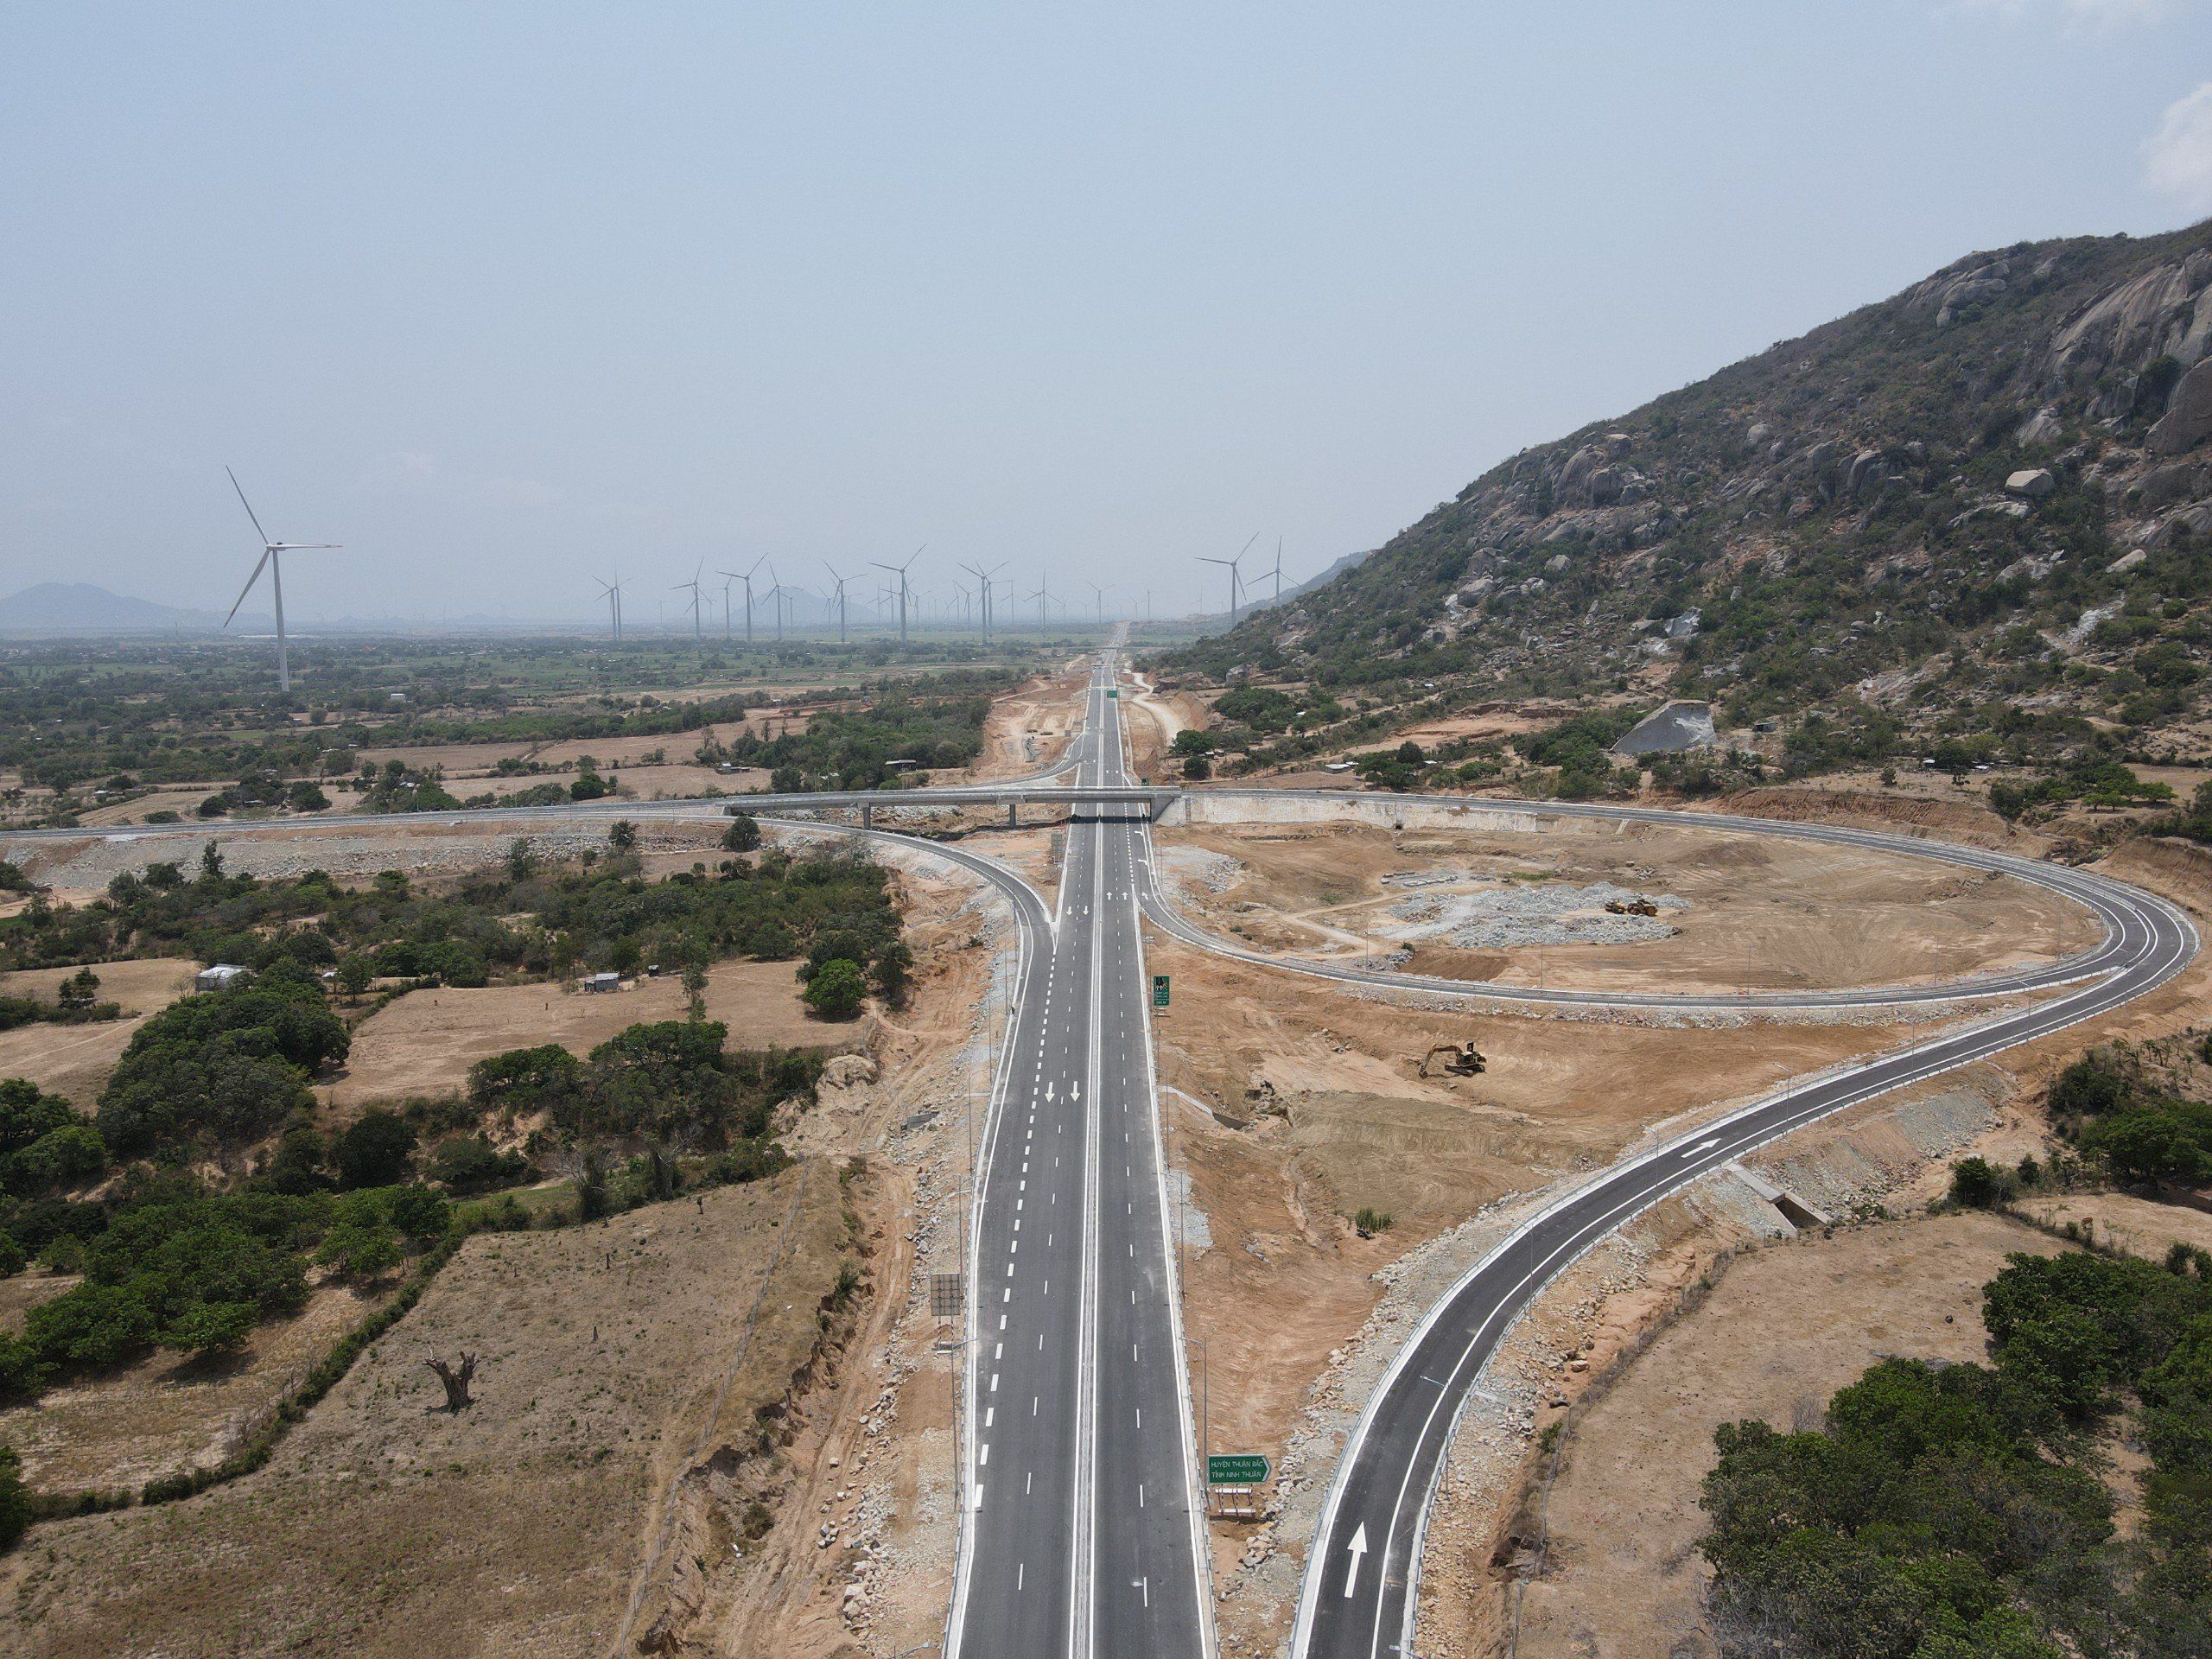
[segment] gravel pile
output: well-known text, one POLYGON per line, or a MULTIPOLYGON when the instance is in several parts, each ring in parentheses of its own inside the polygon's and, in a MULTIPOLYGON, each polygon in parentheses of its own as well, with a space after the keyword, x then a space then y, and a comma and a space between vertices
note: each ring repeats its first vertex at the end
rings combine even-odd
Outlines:
MULTIPOLYGON (((1659 918, 1607 913, 1603 907, 1609 902, 1625 903, 1640 896, 1631 890, 1603 881, 1587 886, 1546 883, 1465 893, 1423 895, 1401 900, 1390 907, 1399 924, 1383 930, 1389 937, 1411 941, 1442 938, 1458 949, 1479 950, 1528 945, 1637 943, 1670 938, 1680 930, 1659 918)), ((1674 895, 1660 895, 1652 900, 1662 912, 1686 910, 1689 903, 1674 895)))
POLYGON ((1201 889, 1211 894, 1222 894, 1236 885, 1249 868, 1242 861, 1228 855, 1198 849, 1179 847, 1158 849, 1170 880, 1182 889, 1201 889))

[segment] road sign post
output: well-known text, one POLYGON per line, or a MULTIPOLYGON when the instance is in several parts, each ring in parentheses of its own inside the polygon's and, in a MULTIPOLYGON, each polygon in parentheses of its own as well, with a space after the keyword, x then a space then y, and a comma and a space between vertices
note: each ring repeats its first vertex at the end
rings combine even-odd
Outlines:
POLYGON ((1169 1007, 1171 993, 1171 976, 1164 974, 1156 974, 1152 976, 1152 1006, 1157 1011, 1165 1011, 1169 1007))
POLYGON ((1268 1459, 1262 1454, 1222 1454, 1207 1456, 1208 1484, 1221 1485, 1253 1486, 1266 1483, 1271 1471, 1268 1459))

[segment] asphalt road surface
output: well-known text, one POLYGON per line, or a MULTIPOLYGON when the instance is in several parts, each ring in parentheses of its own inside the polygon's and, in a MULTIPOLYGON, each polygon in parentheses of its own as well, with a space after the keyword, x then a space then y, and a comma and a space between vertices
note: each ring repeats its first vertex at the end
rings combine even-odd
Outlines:
MULTIPOLYGON (((1066 829, 1058 903, 1041 948, 1025 965, 1021 1000, 979 1164, 970 1324, 968 1515, 945 1649, 956 1659, 1093 1654, 1198 1659, 1210 1649, 1210 1604, 1169 1243, 1136 896, 1143 815, 1099 809, 1077 814, 1066 829)), ((1079 784, 1113 785, 1124 777, 1108 658, 1091 683, 1079 784)))
MULTIPOLYGON (((1679 998, 1477 985, 1265 957, 1205 933, 1177 912, 1156 885, 1147 824, 1139 809, 1079 806, 1066 830, 1061 884, 1053 910, 1002 864, 963 849, 875 832, 967 868, 1014 902, 1023 943, 1012 1031, 1001 1053, 981 1153, 969 1300, 966 1515, 945 1651, 961 1659, 1038 1655, 1198 1657, 1211 1650, 1211 1600, 1167 1227, 1139 913, 1194 945, 1267 967, 1403 990, 1532 1001, 1745 1009, 1944 1001, 2057 989, 2045 1002, 1795 1087, 1594 1177, 1514 1232, 1432 1308, 1370 1400, 1342 1456, 1310 1554, 1292 1644, 1295 1659, 1375 1659, 1410 1650, 1421 1529, 1454 1423, 1503 1332, 1551 1278, 1639 1211, 1760 1144, 1833 1111, 2043 1036, 2140 995, 2179 973, 2197 950, 2196 930, 2164 900, 2094 874, 1943 843, 1836 827, 1590 804, 1479 801, 1464 810, 1681 823, 1866 847, 2012 874, 2069 894, 2099 915, 2105 938, 2063 963, 1930 986, 1679 998)), ((0 842, 630 817, 720 816, 724 802, 597 802, 588 805, 122 830, 14 832, 0 842)), ((1046 778, 1074 772, 1078 790, 1126 783, 1108 656, 1092 680, 1084 734, 1046 778)), ((1290 798, 1375 804, 1376 793, 1299 792, 1290 798)), ((925 806, 922 790, 886 804, 925 806)))
MULTIPOLYGON (((2091 873, 1963 845, 1845 827, 1662 809, 1471 798, 1447 804, 1471 832, 1481 830, 1484 817, 1580 818, 1732 831, 1864 849, 2004 874, 2060 893, 2093 912, 2104 931, 2100 944, 2053 963, 1938 982, 1811 991, 1679 994, 1548 988, 1375 970, 1253 950, 1205 931, 1177 907, 1163 886, 1147 880, 1141 900, 1147 917, 1165 931, 1198 948, 1250 963, 1346 982, 1487 1000, 1553 1005, 1745 1010, 1913 1005, 2022 995, 2118 971, 2135 958, 2145 895, 2136 889, 2091 873)), ((1372 807, 1392 798, 1374 792, 1205 791, 1206 798, 1264 803, 1287 800, 1372 807)))
POLYGON ((2031 1009, 2001 1014, 1968 1029, 1785 1091, 1593 1178, 1516 1231, 1436 1303, 1390 1367, 1344 1447, 1307 1561, 1292 1646, 1294 1659, 1373 1659, 1412 1651, 1421 1530, 1453 1429, 1485 1363, 1509 1326, 1549 1280, 1640 1211, 1764 1142, 1825 1115, 2061 1029, 2145 994, 2177 974, 2196 953, 2196 931, 2173 906, 2117 883, 2101 883, 2101 896, 2118 909, 2108 975, 2031 1009))

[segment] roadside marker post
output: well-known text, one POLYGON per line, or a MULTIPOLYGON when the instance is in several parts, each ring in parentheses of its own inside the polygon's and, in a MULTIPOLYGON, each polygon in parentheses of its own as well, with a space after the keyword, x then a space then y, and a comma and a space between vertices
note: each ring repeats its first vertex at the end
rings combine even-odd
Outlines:
POLYGON ((1165 974, 1154 974, 1152 977, 1152 1007, 1157 1012, 1165 1012, 1169 1008, 1171 997, 1171 976, 1165 974))

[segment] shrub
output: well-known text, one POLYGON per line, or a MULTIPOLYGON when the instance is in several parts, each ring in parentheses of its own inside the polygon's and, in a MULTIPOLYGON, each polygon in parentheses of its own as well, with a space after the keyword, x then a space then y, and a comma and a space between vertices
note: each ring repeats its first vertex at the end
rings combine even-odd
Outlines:
POLYGON ((802 999, 820 1015, 830 1020, 849 1020, 858 1014, 867 994, 866 981, 859 964, 849 959, 840 958, 827 961, 809 982, 802 999))
POLYGON ((1353 1218, 1355 1228, 1361 1238, 1372 1237, 1388 1230, 1394 1225, 1395 1217, 1391 1213, 1381 1211, 1370 1206, 1361 1207, 1353 1218))
POLYGON ((22 1478, 20 1456, 10 1447, 0 1445, 0 1551, 4 1551, 19 1540, 29 1524, 31 1512, 30 1496, 22 1478))
POLYGON ((761 836, 757 819, 748 814, 736 814, 732 816, 722 834, 721 843, 723 849, 741 853, 753 851, 760 845, 761 836))
POLYGON ((342 1185, 350 1188, 381 1187, 397 1184, 405 1179, 416 1140, 415 1131, 397 1114, 382 1108, 371 1108, 339 1135, 333 1149, 333 1160, 342 1185))

